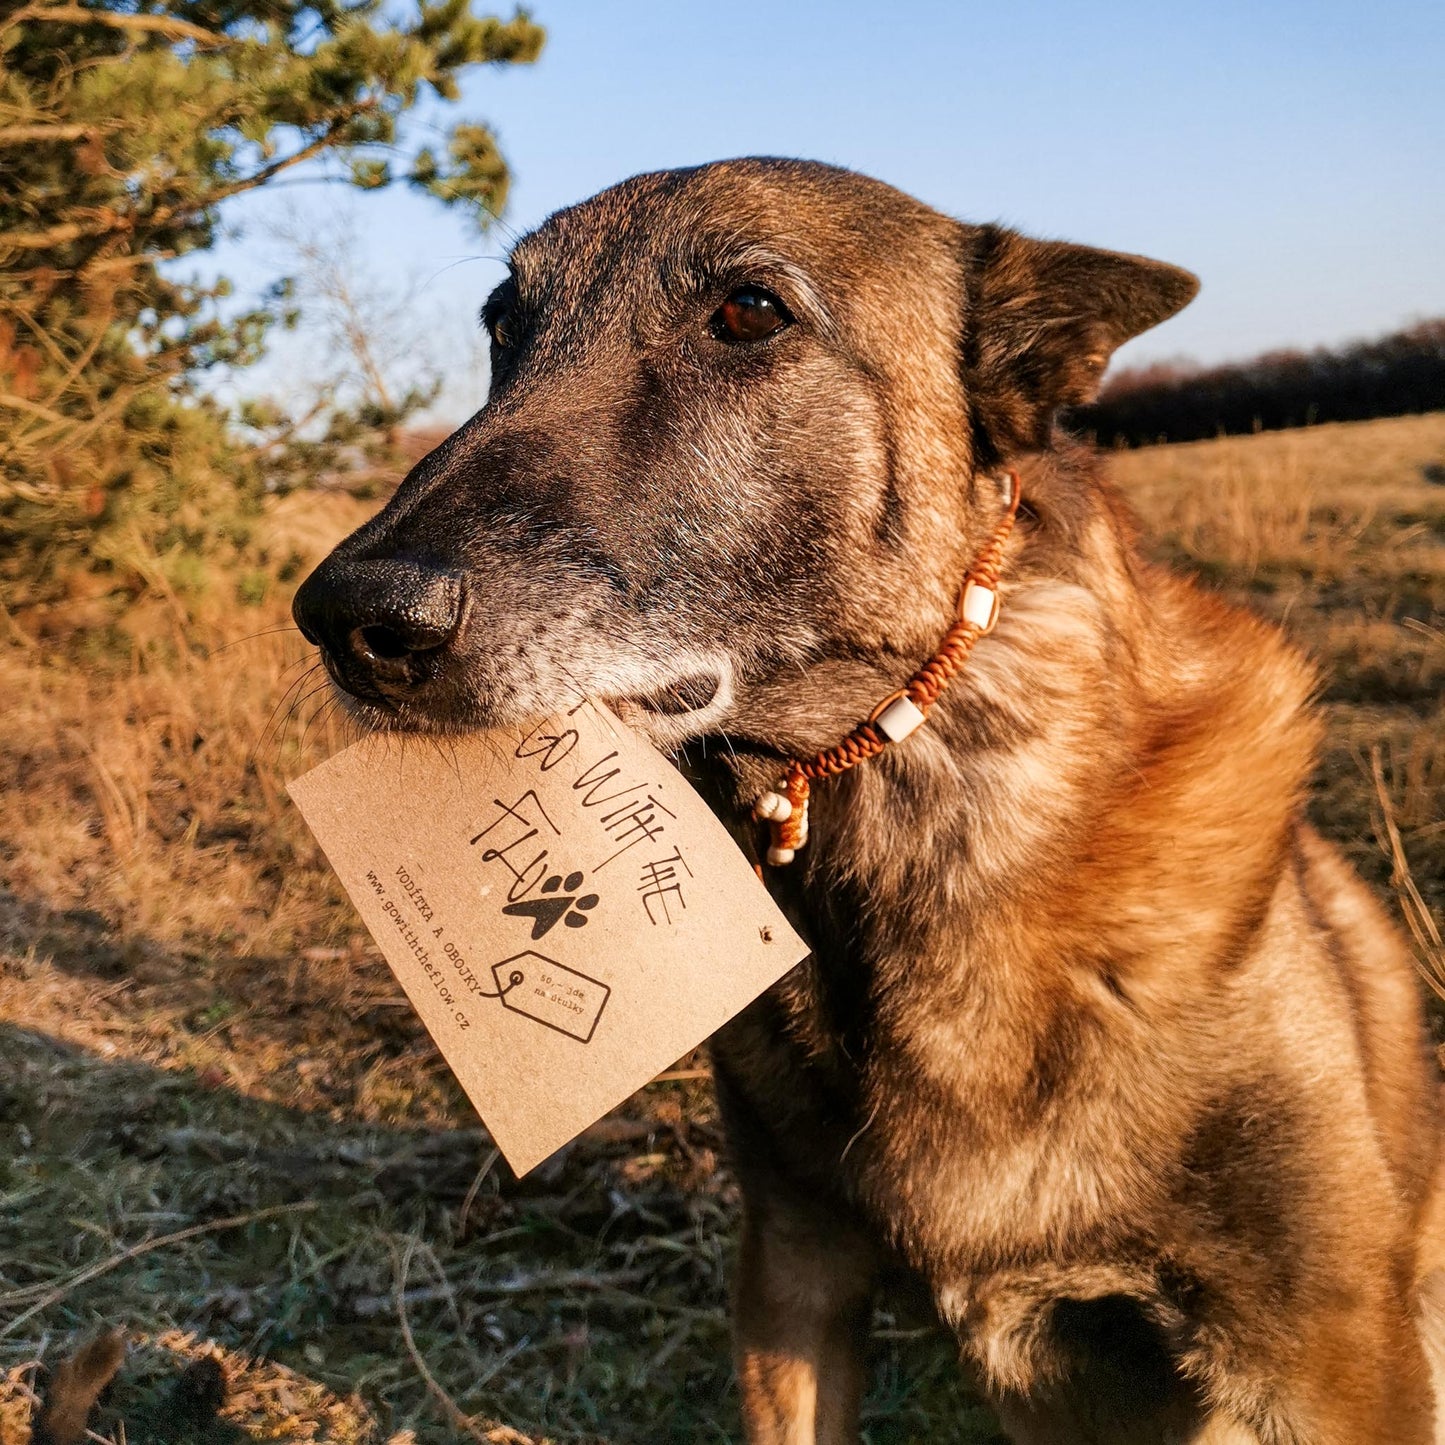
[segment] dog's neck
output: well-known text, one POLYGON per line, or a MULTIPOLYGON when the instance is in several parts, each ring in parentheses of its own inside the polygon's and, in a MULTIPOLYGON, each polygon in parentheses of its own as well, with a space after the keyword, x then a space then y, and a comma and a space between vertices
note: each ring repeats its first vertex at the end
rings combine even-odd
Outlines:
MULTIPOLYGON (((1317 724, 1306 708, 1310 671, 1268 628, 1198 595, 1137 557, 1128 514, 1106 484, 1078 474, 1067 476, 1069 515, 1051 513, 1049 476, 1025 477, 1025 495, 1041 498, 1038 525, 1024 529, 1008 565, 1001 619, 922 729, 901 744, 813 790, 811 840, 788 869, 765 870, 766 881, 816 945, 820 964, 926 973, 929 955, 1021 966, 1028 955, 1125 974, 1211 966, 1257 924, 1283 860, 1316 744, 1317 724), (1248 659, 1261 646, 1290 658, 1269 687, 1248 659)), ((799 737, 841 737, 857 720, 844 700, 887 691, 897 659, 821 662, 790 687, 799 737)), ((743 752, 727 762, 730 796, 721 808, 753 842, 755 825, 743 821, 752 798, 778 780, 778 758, 743 752)))

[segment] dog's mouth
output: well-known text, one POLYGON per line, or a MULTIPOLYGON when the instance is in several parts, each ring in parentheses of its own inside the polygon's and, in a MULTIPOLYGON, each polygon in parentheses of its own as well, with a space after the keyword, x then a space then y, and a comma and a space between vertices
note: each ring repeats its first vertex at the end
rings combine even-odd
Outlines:
POLYGON ((602 701, 626 724, 647 736, 658 747, 668 752, 710 731, 718 725, 732 703, 731 669, 724 665, 681 671, 661 682, 642 689, 604 693, 602 701))
POLYGON ((722 686, 722 677, 714 673, 698 673, 669 683, 650 692, 616 700, 616 705, 631 705, 656 716, 674 718, 706 709, 715 701, 722 686))
MULTIPOLYGON (((716 728, 732 703, 731 667, 720 657, 716 666, 692 667, 638 688, 601 685, 593 695, 630 727, 644 734, 658 749, 669 751, 716 728)), ((547 710, 540 700, 517 710, 508 708, 489 718, 449 718, 405 701, 370 695, 358 688, 322 654, 346 711, 368 731, 462 732, 534 721, 547 710)), ((563 710, 579 701, 576 695, 557 698, 557 710, 563 710)))

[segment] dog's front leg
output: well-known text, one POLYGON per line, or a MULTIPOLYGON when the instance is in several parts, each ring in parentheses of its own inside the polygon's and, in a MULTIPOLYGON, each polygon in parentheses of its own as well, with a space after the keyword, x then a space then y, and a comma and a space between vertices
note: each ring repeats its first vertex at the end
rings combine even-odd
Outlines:
POLYGON ((780 1200, 770 1191, 767 1198, 749 1197, 746 1205, 734 1305, 735 1351, 749 1445, 845 1445, 858 1439, 858 1415, 876 1266, 873 1247, 858 1228, 819 1204, 780 1200))

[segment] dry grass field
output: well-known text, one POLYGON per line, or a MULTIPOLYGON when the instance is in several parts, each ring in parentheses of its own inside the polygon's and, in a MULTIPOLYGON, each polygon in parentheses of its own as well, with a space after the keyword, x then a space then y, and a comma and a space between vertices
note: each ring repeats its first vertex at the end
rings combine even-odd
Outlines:
MULTIPOLYGON (((125 1332, 130 1356, 97 1426, 94 1441, 611 1442, 724 1441, 737 1436, 723 1300, 736 1196, 724 1164, 703 1062, 686 1060, 523 1182, 510 1178, 359 925, 281 785, 345 742, 299 636, 284 628, 291 579, 370 508, 344 497, 307 495, 281 501, 265 520, 270 572, 240 578, 158 569, 152 594, 117 627, 111 600, 79 581, 66 605, 0 622, 0 1443, 21 1445, 38 1370, 102 1327, 125 1332), (232 1392, 218 1420, 185 1424, 183 1368, 207 1354, 225 1361, 232 1392)), ((1318 660, 1330 731, 1312 812, 1416 931, 1423 964, 1445 969, 1433 923, 1445 909, 1445 413, 1121 453, 1114 470, 1138 507, 1154 552, 1284 625, 1318 660)), ((957 1378, 947 1344, 924 1323, 880 1315, 868 1441, 993 1440, 990 1420, 957 1378)))

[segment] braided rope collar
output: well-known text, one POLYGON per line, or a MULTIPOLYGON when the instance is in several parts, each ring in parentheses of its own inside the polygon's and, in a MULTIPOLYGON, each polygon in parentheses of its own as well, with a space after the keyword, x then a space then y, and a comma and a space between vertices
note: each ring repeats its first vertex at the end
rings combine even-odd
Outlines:
POLYGON ((1017 471, 1007 472, 1010 494, 1006 512, 964 579, 954 622, 939 647, 905 685, 882 699, 863 722, 836 744, 804 760, 790 760, 777 791, 764 792, 754 805, 753 817, 770 824, 771 840, 765 859, 773 867, 788 865, 807 840, 810 784, 815 781, 840 774, 881 753, 888 745, 902 741, 924 724, 943 690, 960 673, 978 640, 992 630, 999 615, 998 583, 1006 544, 1015 523, 1022 489, 1017 471))

